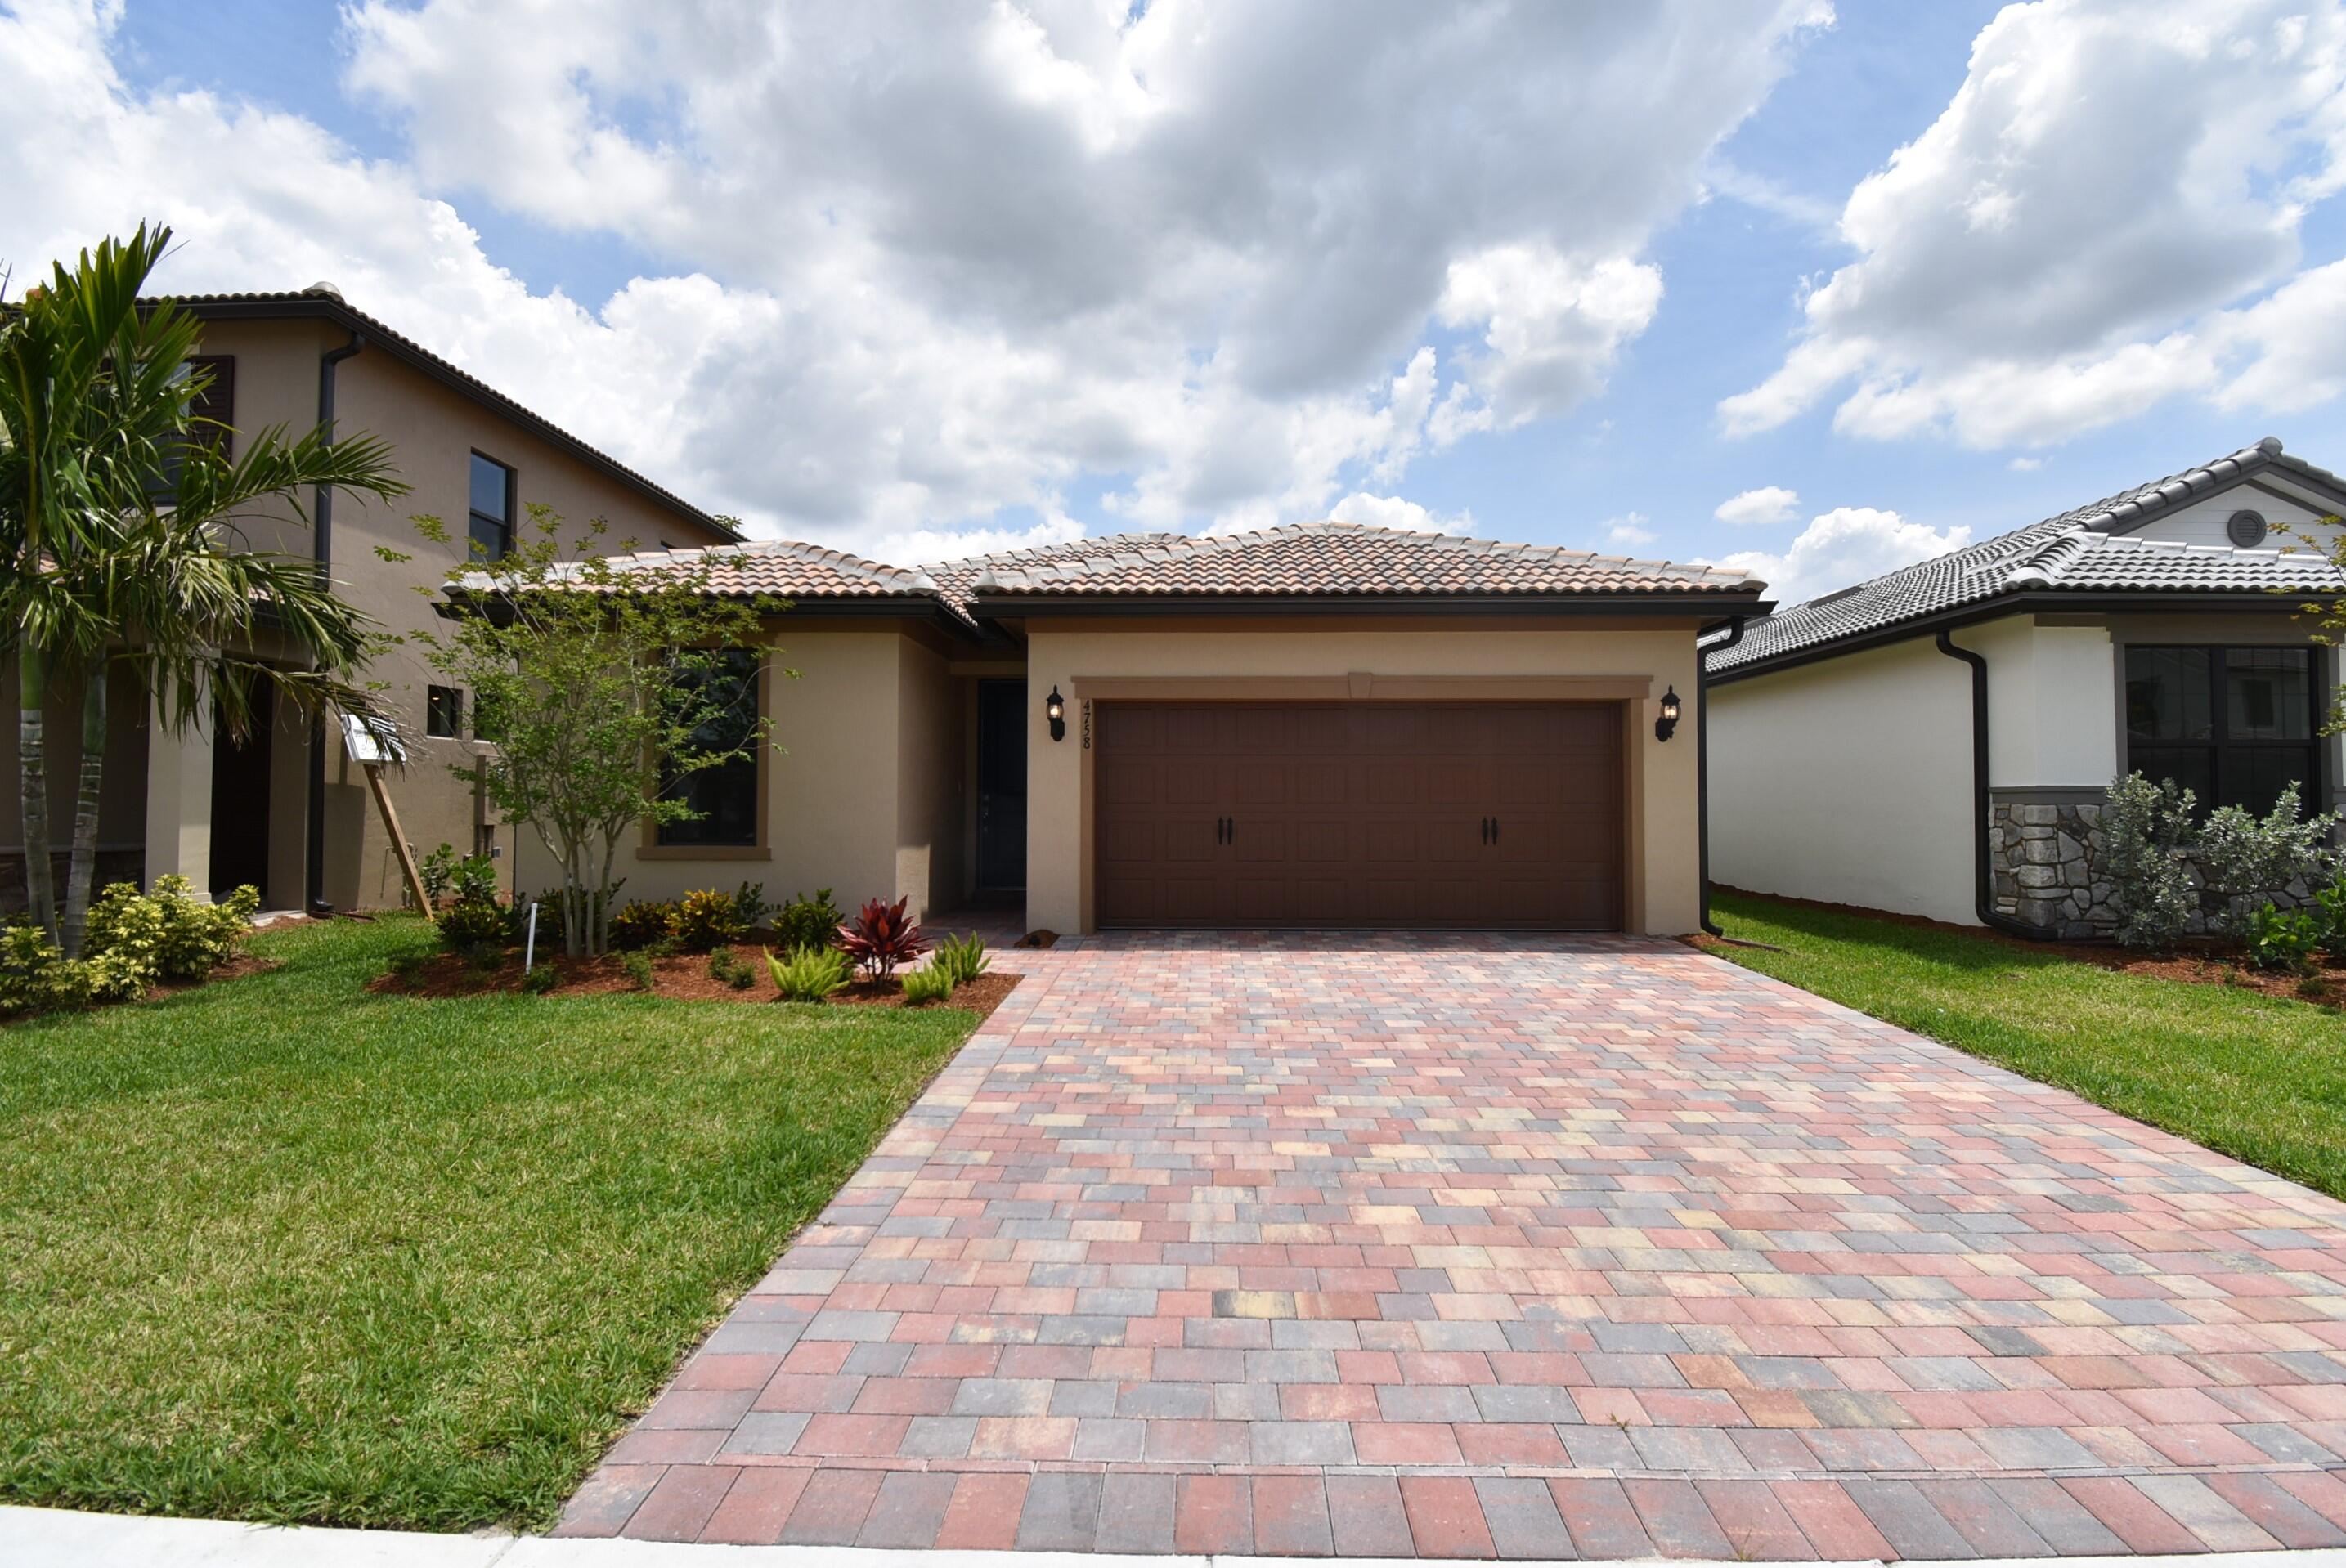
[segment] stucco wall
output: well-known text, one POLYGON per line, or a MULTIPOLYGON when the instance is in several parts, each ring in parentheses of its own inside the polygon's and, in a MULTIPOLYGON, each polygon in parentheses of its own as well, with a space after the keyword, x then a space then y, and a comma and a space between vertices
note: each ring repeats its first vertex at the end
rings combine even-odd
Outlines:
MULTIPOLYGON (((338 496, 333 512, 333 575, 340 594, 389 631, 406 634, 435 624, 428 595, 464 556, 471 453, 477 450, 515 468, 519 504, 549 505, 576 529, 600 515, 612 524, 603 546, 713 544, 717 536, 685 514, 672 511, 376 348, 342 362, 337 372, 337 428, 345 434, 368 433, 391 444, 393 465, 413 492, 389 503, 338 496), (454 536, 445 545, 423 540, 411 519, 419 513, 439 516, 454 536), (405 562, 385 562, 378 547, 410 556, 405 562)), ((416 743, 408 767, 389 780, 404 834, 422 854, 444 840, 467 852, 474 840, 474 790, 449 769, 476 754, 473 742, 424 737, 425 687, 436 681, 420 647, 388 648, 369 671, 416 743)), ((233 421, 240 432, 280 424, 299 433, 316 422, 319 354, 347 341, 340 331, 311 321, 209 322, 200 351, 236 359, 233 421)), ((359 770, 334 742, 329 756, 327 899, 342 907, 397 903, 401 891, 385 835, 359 770)), ((287 902, 300 894, 307 738, 297 726, 273 753, 271 902, 287 902)), ((306 556, 312 549, 308 526, 290 517, 274 524, 252 519, 246 531, 253 545, 306 556)))
MULTIPOLYGON (((949 872, 958 863, 959 752, 962 726, 957 687, 941 657, 889 625, 859 630, 806 630, 784 617, 776 635, 782 648, 777 662, 800 672, 794 680, 770 668, 765 696, 781 751, 764 756, 765 843, 755 850, 646 848, 638 837, 621 849, 617 870, 627 880, 620 899, 671 899, 695 889, 761 881, 773 902, 828 887, 844 911, 871 897, 909 897, 915 915, 952 905, 959 891, 949 872)), ((521 885, 526 896, 559 884, 556 865, 529 828, 522 827, 521 885)))
POLYGON ((2069 617, 2015 616, 1953 633, 1955 644, 1985 656, 1989 668, 1990 784, 1996 789, 2051 787, 2105 787, 2118 771, 2112 636, 2106 623, 2066 624, 2069 617))
POLYGON ((961 902, 966 891, 963 850, 963 822, 968 788, 964 752, 964 682, 951 675, 944 656, 906 637, 898 641, 898 785, 895 850, 895 887, 918 913, 950 909, 961 902))
POLYGON ((1924 638, 1715 687, 1708 694, 1712 875, 1720 884, 1974 924, 1969 672, 1924 638))
MULTIPOLYGON (((1447 630, 1321 629, 1306 621, 1284 629, 1218 630, 1194 623, 1147 629, 1059 628, 1042 621, 1029 627, 1028 923, 1071 933, 1084 930, 1087 920, 1083 733, 1077 687, 1082 681, 1120 677, 1651 677, 1655 699, 1670 685, 1689 700, 1694 681, 1693 626, 1516 631, 1476 626, 1447 630), (1052 742, 1040 698, 1056 685, 1072 699, 1067 738, 1052 742)), ((1630 881, 1643 907, 1632 906, 1633 929, 1671 935, 1694 930, 1698 919, 1696 758, 1690 725, 1667 745, 1653 738, 1651 700, 1642 703, 1631 728, 1637 744, 1632 776, 1643 779, 1642 797, 1631 802, 1630 881)))

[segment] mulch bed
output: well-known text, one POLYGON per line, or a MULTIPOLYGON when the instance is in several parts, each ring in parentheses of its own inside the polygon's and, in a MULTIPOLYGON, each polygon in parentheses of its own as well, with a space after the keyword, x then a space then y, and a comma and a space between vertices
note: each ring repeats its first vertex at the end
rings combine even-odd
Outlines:
MULTIPOLYGON (((380 976, 366 988, 374 993, 442 999, 520 990, 524 971, 518 952, 505 955, 495 968, 480 969, 454 952, 436 952, 411 970, 380 976)), ((654 983, 648 994, 682 1001, 770 1003, 778 1000, 758 942, 734 944, 732 952, 755 976, 752 985, 740 990, 709 976, 709 953, 683 953, 653 959, 654 983)), ((615 954, 579 960, 541 953, 537 966, 554 969, 561 977, 552 994, 635 993, 638 988, 615 954)), ((935 1004, 990 1014, 1018 983, 1019 975, 1009 972, 989 972, 957 986, 948 1000, 935 1004)), ((898 980, 883 982, 856 981, 828 999, 828 1005, 906 1006, 898 980)))
MULTIPOLYGON (((2277 997, 2333 1004, 2346 1001, 2346 962, 2333 955, 2318 956, 2310 976, 2248 965, 2238 951, 2213 939, 2187 939, 2175 952, 2163 953, 2138 951, 2104 941, 2034 942, 1982 927, 1958 924, 1859 906, 1755 892, 1721 886, 1719 891, 1765 902, 1813 910, 1953 934, 2001 944, 2020 952, 2095 964, 2112 971, 2185 983, 2229 985, 2277 997)), ((1688 940, 1708 952, 1738 945, 1698 933, 1688 940)))

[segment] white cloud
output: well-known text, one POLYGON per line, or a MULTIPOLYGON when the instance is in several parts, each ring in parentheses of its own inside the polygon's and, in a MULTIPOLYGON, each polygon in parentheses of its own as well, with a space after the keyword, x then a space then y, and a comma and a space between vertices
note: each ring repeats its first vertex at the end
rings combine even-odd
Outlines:
POLYGON ((1786 487, 1770 485, 1745 490, 1721 503, 1713 514, 1719 521, 1737 525, 1773 524, 1790 521, 1796 514, 1799 499, 1797 493, 1786 487))
POLYGON ((1598 392, 1661 298, 1648 240, 1698 195, 1705 160, 1780 77, 1798 31, 1824 18, 1805 0, 1671 0, 1626 10, 1523 4, 1362 11, 1341 0, 1260 11, 1202 0, 1159 0, 1130 21, 1121 3, 907 8, 576 0, 554 12, 484 0, 359 0, 347 8, 348 88, 405 130, 402 158, 364 159, 301 117, 214 95, 135 87, 110 63, 118 8, 101 0, 29 0, 0 15, 0 127, 12 167, 0 250, 23 271, 148 215, 173 222, 183 243, 163 281, 175 289, 284 289, 331 277, 353 302, 711 508, 855 549, 1058 514, 1065 495, 1103 485, 1118 524, 1183 526, 1316 516, 1352 488, 1391 489, 1422 451, 1561 412, 1598 392), (499 266, 462 215, 479 205, 650 259, 607 300, 544 291, 499 266), (1472 345, 1453 362, 1432 346, 1437 322, 1472 345))
POLYGON ((1958 548, 1971 542, 1970 529, 1958 525, 1941 532, 1905 519, 1896 512, 1867 507, 1840 507, 1815 516, 1784 552, 1747 551, 1724 555, 1714 564, 1743 571, 1769 584, 1769 597, 1787 606, 1958 548))
POLYGON ((1398 496, 1382 496, 1357 491, 1342 499, 1330 510, 1329 517, 1339 522, 1401 530, 1465 535, 1474 527, 1471 513, 1436 514, 1421 504, 1398 496))
POLYGON ((1647 525, 1650 520, 1645 514, 1632 511, 1618 518, 1608 520, 1606 526, 1606 541, 1617 547, 1634 548, 1651 543, 1659 535, 1647 525))
POLYGON ((2026 455, 2016 455, 2010 459, 2006 465, 2009 470, 2015 472, 2033 472, 2043 468, 2045 460, 2040 457, 2026 455))
POLYGON ((1975 38, 1967 77, 1936 121, 1851 193, 1839 229, 1859 256, 1805 297, 1803 333, 1772 376, 1719 405, 1725 429, 1736 434, 1780 425, 1853 382, 1834 412, 1837 430, 1882 440, 1933 432, 1975 447, 2040 446, 2132 416, 2177 393, 2211 394, 2223 406, 2292 407, 2337 394, 2336 360, 2283 328, 2335 331, 2328 269, 2299 274, 2303 214, 2346 182, 2346 8, 2271 0, 2037 0, 2004 8, 1975 38), (2245 312, 2225 309, 2286 285, 2245 312))

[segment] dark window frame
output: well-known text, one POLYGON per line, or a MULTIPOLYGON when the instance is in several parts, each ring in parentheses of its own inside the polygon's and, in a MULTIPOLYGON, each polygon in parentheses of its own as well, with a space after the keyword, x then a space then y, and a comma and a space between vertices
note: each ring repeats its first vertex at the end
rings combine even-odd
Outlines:
POLYGON ((462 688, 434 684, 426 686, 426 737, 437 738, 462 738, 464 735, 464 701, 462 688))
POLYGON ((2194 752, 2204 755, 2209 787, 2199 802, 2202 811, 2232 802, 2259 810, 2257 801, 2229 801, 2224 798, 2229 761, 2237 753, 2295 753, 2306 759, 2303 776, 2299 779, 2301 808, 2309 812, 2324 809, 2327 799, 2327 748, 2320 729, 2330 704, 2321 647, 2317 645, 2158 642, 2125 644, 2120 672, 2120 696, 2124 704, 2132 683, 2131 661, 2135 653, 2196 654, 2207 660, 2209 733, 2206 739, 2164 738, 2137 735, 2128 711, 2120 713, 2127 771, 2141 771, 2155 780, 2173 774, 2138 766, 2137 754, 2194 752), (2233 737, 2230 733, 2230 656, 2238 653, 2300 652, 2307 658, 2307 733, 2303 738, 2274 739, 2233 737))
POLYGON ((501 560, 513 553, 515 533, 515 514, 517 510, 517 468, 479 449, 470 449, 467 466, 468 557, 476 555, 486 560, 501 560), (495 519, 471 507, 472 467, 474 461, 484 462, 499 469, 504 475, 503 520, 495 519), (472 546, 483 544, 480 535, 484 525, 498 532, 499 546, 493 552, 484 547, 476 552, 472 546))
MULTIPOLYGON (((664 798, 680 789, 698 794, 713 787, 744 788, 748 791, 747 810, 733 814, 743 824, 728 836, 715 836, 723 815, 705 809, 699 820, 653 824, 647 848, 675 857, 738 855, 766 850, 766 747, 759 745, 743 759, 676 778, 663 773, 659 790, 664 798)), ((762 648, 731 649, 745 663, 747 721, 751 729, 765 717, 768 657, 762 648)))

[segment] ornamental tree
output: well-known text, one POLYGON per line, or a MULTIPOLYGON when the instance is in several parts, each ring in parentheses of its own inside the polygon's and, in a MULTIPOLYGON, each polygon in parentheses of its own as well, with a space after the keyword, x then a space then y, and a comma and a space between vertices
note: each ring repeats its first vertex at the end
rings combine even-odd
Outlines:
MULTIPOLYGON (((481 765, 488 795, 506 816, 527 823, 561 869, 560 909, 566 952, 574 957, 607 952, 617 846, 640 825, 693 820, 699 815, 677 787, 697 771, 750 758, 771 742, 771 721, 757 711, 758 669, 780 651, 763 642, 762 618, 788 608, 786 602, 749 592, 740 578, 750 557, 722 548, 645 562, 609 558, 608 525, 596 519, 565 549, 562 520, 545 506, 529 507, 529 524, 512 554, 495 562, 479 558, 450 573, 441 627, 417 635, 429 665, 474 696, 475 736, 495 745, 481 765)), ((439 518, 415 520, 424 537, 445 544, 453 535, 439 518)), ((472 779, 471 765, 451 770, 472 779)))

